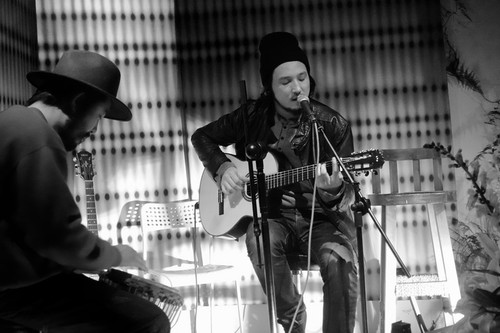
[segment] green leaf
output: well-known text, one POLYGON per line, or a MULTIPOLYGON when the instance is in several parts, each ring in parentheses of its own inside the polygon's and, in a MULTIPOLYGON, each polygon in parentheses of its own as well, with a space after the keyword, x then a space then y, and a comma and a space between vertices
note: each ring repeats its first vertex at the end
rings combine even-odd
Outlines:
POLYGON ((481 242, 482 246, 491 258, 495 258, 496 256, 496 252, 498 252, 499 248, 495 241, 491 239, 491 238, 488 234, 484 233, 477 233, 476 235, 479 241, 481 242))

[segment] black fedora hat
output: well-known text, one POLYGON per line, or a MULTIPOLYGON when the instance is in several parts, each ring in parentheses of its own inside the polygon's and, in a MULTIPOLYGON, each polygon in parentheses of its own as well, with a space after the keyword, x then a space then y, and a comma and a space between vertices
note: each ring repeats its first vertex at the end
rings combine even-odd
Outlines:
POLYGON ((87 51, 74 50, 64 52, 57 64, 51 72, 45 71, 32 71, 27 74, 28 81, 38 89, 44 89, 48 90, 71 86, 102 94, 109 97, 112 103, 109 111, 106 113, 105 118, 124 121, 128 121, 132 118, 132 114, 130 110, 126 105, 116 98, 121 76, 119 69, 115 64, 105 57, 97 53, 87 51))

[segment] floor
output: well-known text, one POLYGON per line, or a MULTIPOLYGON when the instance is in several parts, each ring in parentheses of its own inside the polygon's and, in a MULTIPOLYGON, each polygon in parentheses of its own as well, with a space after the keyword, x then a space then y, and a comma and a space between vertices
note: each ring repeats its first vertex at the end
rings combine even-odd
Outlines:
MULTIPOLYGON (((210 307, 203 306, 198 308, 196 319, 197 325, 197 333, 232 333, 239 332, 238 323, 238 314, 236 306, 214 306, 212 314, 212 329, 210 329, 210 307)), ((243 313, 243 333, 261 333, 272 332, 268 314, 269 310, 266 304, 260 304, 258 305, 245 305, 243 313)), ((440 314, 442 310, 442 302, 438 300, 418 300, 419 309, 428 329, 434 320, 437 324, 438 329, 440 326, 440 314)), ((306 333, 321 333, 322 315, 322 303, 307 303, 308 315, 308 321, 306 329, 306 333)), ((410 301, 398 301, 397 319, 403 322, 411 324, 411 331, 416 333, 420 332, 410 301)), ((367 305, 367 312, 368 332, 373 333, 380 332, 378 325, 379 316, 378 303, 369 301, 367 305)), ((172 333, 187 333, 192 332, 191 327, 191 315, 189 310, 182 310, 178 319, 172 329, 172 333)), ((356 324, 355 333, 363 333, 360 323, 361 321, 361 311, 358 306, 359 321, 356 324)), ((277 325, 274 329, 274 333, 285 333, 281 326, 277 325)))

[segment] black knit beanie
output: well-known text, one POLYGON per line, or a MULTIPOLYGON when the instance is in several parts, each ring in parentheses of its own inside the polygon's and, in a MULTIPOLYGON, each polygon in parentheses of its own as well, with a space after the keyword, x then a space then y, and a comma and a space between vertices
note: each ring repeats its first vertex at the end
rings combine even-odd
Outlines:
POLYGON ((264 36, 261 40, 259 45, 260 59, 260 70, 261 80, 264 87, 270 86, 274 69, 283 63, 291 61, 300 61, 305 65, 309 74, 310 71, 310 67, 308 59, 304 51, 299 46, 297 38, 289 32, 274 32, 264 36))

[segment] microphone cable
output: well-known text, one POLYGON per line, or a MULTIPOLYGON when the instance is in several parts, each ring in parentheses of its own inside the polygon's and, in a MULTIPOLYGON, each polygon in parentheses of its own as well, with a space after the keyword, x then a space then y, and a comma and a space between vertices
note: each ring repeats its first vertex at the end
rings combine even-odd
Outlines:
MULTIPOLYGON (((308 239, 307 262, 306 279, 301 291, 300 291, 300 298, 295 310, 288 333, 291 333, 300 307, 303 302, 303 296, 306 290, 309 281, 309 277, 311 264, 311 249, 312 233, 314 221, 314 216, 316 200, 317 184, 317 173, 316 173, 313 185, 313 190, 311 214, 309 230, 308 239)), ((318 168, 319 164, 319 153, 320 149, 319 142, 319 133, 317 124, 314 120, 313 125, 313 158, 315 161, 315 167, 318 168)))

